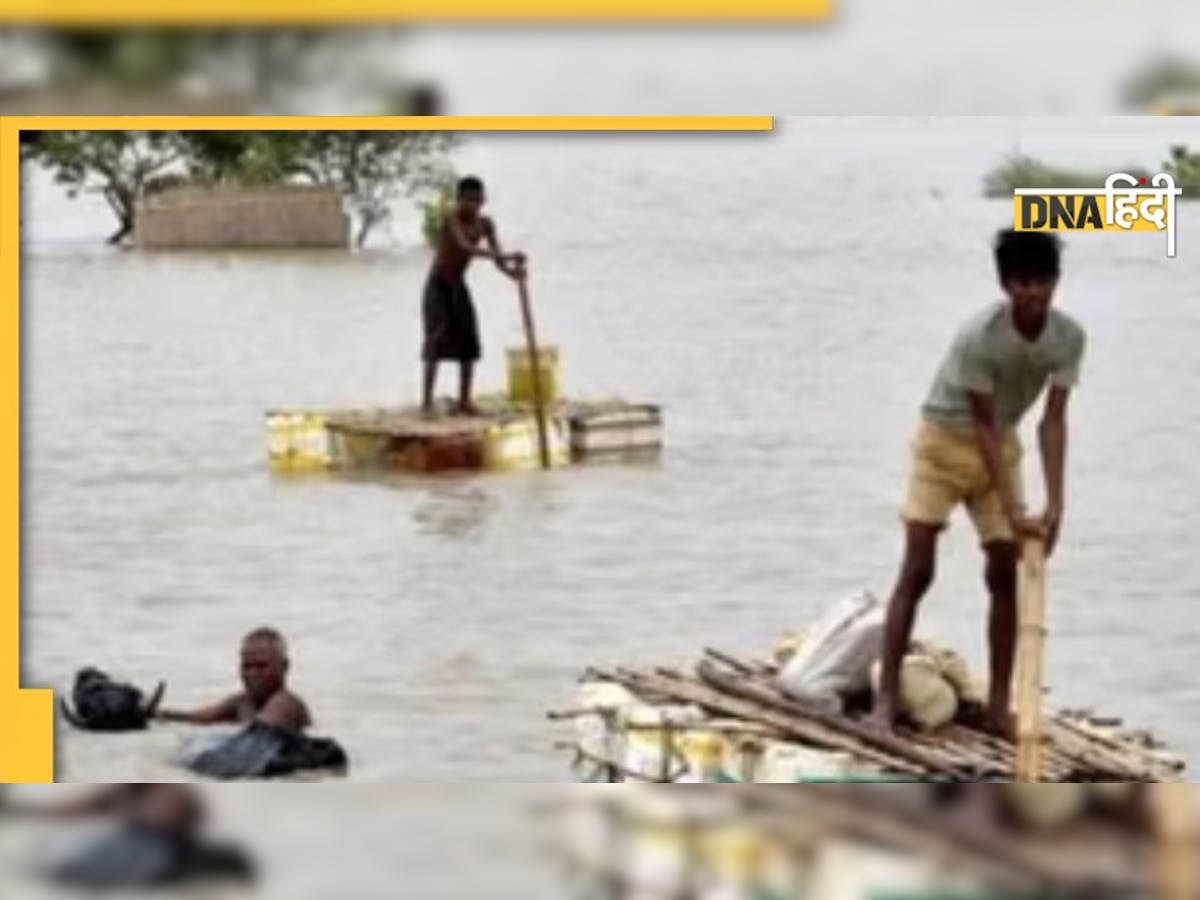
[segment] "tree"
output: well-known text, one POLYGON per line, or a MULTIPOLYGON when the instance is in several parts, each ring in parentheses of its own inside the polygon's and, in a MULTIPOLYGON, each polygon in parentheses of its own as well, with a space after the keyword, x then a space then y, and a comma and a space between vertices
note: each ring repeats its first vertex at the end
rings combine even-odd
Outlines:
POLYGON ((184 160, 188 151, 177 132, 99 131, 48 131, 39 133, 36 141, 26 145, 26 158, 39 162, 52 171, 56 182, 66 187, 70 196, 75 197, 84 192, 101 194, 118 219, 118 229, 109 239, 109 244, 119 244, 131 234, 134 227, 137 204, 154 178, 184 160))
POLYGON ((1195 200, 1200 193, 1200 155, 1193 153, 1187 145, 1178 145, 1171 148, 1171 159, 1164 165, 1164 171, 1174 176, 1177 183, 1185 192, 1184 196, 1195 200))
POLYGON ((404 196, 423 199, 442 193, 453 176, 448 154, 456 139, 449 133, 385 131, 327 131, 281 132, 184 132, 184 140, 190 148, 190 175, 201 183, 250 185, 301 181, 336 188, 357 223, 355 246, 361 248, 375 229, 390 218, 396 201, 404 196))
POLYGON ((423 199, 443 191, 453 176, 448 154, 456 139, 451 133, 395 131, 275 131, 99 132, 40 132, 38 140, 25 146, 23 157, 46 165, 73 196, 87 190, 103 194, 121 224, 109 243, 120 243, 133 232, 138 201, 161 185, 184 182, 227 185, 262 185, 306 182, 335 188, 358 223, 354 244, 363 246, 374 229, 387 220, 400 197, 423 199))
POLYGON ((304 156, 306 140, 304 132, 201 131, 197 132, 182 132, 182 140, 187 149, 188 175, 196 184, 259 185, 283 183, 305 174, 304 156))
POLYGON ((454 201, 455 191, 452 179, 448 179, 445 183, 437 187, 431 196, 422 203, 423 215, 422 230, 427 243, 432 247, 436 247, 442 235, 447 216, 454 201))
POLYGON ((395 202, 402 197, 416 198, 427 197, 439 191, 453 175, 448 153, 455 141, 453 134, 441 132, 361 131, 330 131, 326 132, 308 132, 298 155, 298 171, 315 183, 337 187, 358 224, 354 245, 361 248, 373 230, 391 217, 395 202))

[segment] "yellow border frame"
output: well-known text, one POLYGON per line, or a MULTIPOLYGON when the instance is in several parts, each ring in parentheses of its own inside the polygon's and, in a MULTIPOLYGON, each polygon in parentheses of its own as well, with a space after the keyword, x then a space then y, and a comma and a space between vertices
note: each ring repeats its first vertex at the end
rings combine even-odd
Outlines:
POLYGON ((3 512, 0 600, 0 783, 49 783, 54 781, 54 692, 20 688, 20 185, 19 138, 21 130, 340 130, 420 130, 501 132, 768 132, 774 129, 773 117, 398 117, 394 118, 214 117, 0 117, 0 291, 5 300, 0 325, 0 508, 3 512))
POLYGON ((0 22, 11 24, 76 25, 257 25, 271 24, 316 25, 378 24, 384 22, 448 22, 470 24, 493 22, 556 23, 621 22, 819 22, 831 19, 836 11, 836 0, 630 0, 571 0, 565 3, 548 0, 307 0, 303 4, 282 0, 210 0, 204 4, 165 4, 152 0, 111 0, 105 4, 92 0, 6 0, 0 12, 0 22))

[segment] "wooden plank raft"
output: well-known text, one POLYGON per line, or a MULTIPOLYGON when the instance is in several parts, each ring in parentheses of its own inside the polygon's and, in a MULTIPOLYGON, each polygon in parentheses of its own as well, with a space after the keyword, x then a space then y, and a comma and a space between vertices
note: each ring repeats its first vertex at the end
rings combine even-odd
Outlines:
MULTIPOLYGON (((893 734, 884 734, 854 719, 800 703, 784 694, 777 684, 772 665, 743 662, 710 649, 692 674, 668 669, 620 670, 614 673, 596 673, 600 678, 617 682, 647 702, 692 705, 721 718, 740 719, 767 728, 781 740, 795 742, 823 750, 847 753, 884 773, 954 781, 1015 781, 1018 750, 1012 743, 958 723, 928 734, 901 727, 893 734)), ((1158 782, 1185 780, 1183 761, 1166 756, 1142 733, 1107 730, 1078 713, 1062 713, 1047 718, 1043 743, 1043 780, 1053 782, 1158 782)))
MULTIPOLYGON (((529 419, 531 412, 530 408, 482 398, 478 415, 425 415, 419 407, 357 409, 326 412, 327 428, 341 432, 400 439, 411 438, 432 439, 479 436, 491 427, 529 419)), ((659 412, 657 407, 618 400, 596 401, 563 401, 546 406, 548 418, 584 423, 641 412, 659 412)))

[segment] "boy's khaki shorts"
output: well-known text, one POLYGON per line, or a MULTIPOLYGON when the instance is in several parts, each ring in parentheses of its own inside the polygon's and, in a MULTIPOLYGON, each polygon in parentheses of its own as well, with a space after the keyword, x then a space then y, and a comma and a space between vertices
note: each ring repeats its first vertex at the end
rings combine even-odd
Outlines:
MULTIPOLYGON (((902 516, 907 523, 946 527, 959 505, 966 507, 984 545, 1013 541, 1015 537, 996 487, 988 473, 982 449, 974 432, 956 430, 925 419, 913 444, 913 460, 907 499, 902 516)), ((1012 432, 1005 436, 1004 459, 1017 504, 1024 505, 1023 450, 1018 434, 1012 432)))

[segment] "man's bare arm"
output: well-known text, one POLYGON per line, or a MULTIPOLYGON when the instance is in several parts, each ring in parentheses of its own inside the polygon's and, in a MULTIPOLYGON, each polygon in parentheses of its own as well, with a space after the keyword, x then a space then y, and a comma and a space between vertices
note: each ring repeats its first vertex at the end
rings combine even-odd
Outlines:
POLYGON ((502 249, 499 241, 497 229, 493 220, 487 218, 484 224, 485 238, 492 252, 492 257, 500 271, 511 278, 518 278, 523 270, 524 258, 522 254, 506 254, 502 249))
POLYGON ((1048 505, 1046 525, 1050 533, 1050 551, 1053 552, 1066 509, 1066 469, 1069 437, 1068 416, 1071 394, 1069 389, 1055 386, 1051 389, 1044 417, 1039 430, 1041 449, 1045 471, 1048 505))
POLYGON ((177 722, 200 725, 207 725, 233 723, 238 720, 238 711, 241 701, 241 695, 232 695, 219 703, 193 711, 183 711, 159 710, 156 717, 164 721, 177 722))

